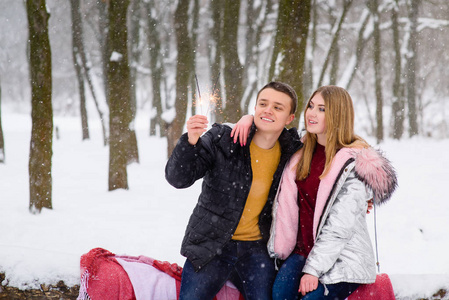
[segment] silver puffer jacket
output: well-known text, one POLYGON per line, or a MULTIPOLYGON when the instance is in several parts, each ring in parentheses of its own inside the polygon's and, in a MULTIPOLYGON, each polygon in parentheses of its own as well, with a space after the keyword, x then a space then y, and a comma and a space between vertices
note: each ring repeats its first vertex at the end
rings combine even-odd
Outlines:
MULTIPOLYGON (((366 221, 367 201, 373 198, 376 204, 385 203, 391 196, 397 185, 396 173, 388 160, 378 151, 372 148, 364 149, 345 148, 338 151, 331 165, 330 171, 320 182, 314 215, 313 228, 315 243, 307 259, 303 272, 316 276, 324 284, 331 284, 340 282, 373 283, 376 277, 375 261, 366 221)), ((302 154, 302 149, 291 158, 289 163, 285 168, 273 209, 273 219, 268 249, 272 257, 286 259, 295 248, 298 228, 298 214, 296 178, 296 166, 302 154)))

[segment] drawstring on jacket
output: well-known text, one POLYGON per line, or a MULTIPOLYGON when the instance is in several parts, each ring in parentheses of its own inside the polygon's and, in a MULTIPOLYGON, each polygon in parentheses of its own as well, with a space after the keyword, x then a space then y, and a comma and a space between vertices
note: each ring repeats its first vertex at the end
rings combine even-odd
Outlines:
POLYGON ((380 266, 379 259, 378 248, 377 231, 377 224, 376 205, 375 201, 373 201, 374 211, 374 226, 375 240, 376 258, 376 264, 378 273, 380 273, 380 266))

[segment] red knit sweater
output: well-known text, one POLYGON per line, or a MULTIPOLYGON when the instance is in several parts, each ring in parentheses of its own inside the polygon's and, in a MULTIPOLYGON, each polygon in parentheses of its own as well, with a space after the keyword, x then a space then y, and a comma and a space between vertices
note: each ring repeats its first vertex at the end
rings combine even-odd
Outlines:
POLYGON ((320 181, 319 176, 323 173, 325 162, 325 147, 317 143, 312 159, 310 173, 308 177, 304 180, 296 180, 298 191, 299 221, 299 226, 296 246, 294 252, 303 256, 307 257, 311 250, 314 244, 313 233, 313 220, 317 194, 320 181))

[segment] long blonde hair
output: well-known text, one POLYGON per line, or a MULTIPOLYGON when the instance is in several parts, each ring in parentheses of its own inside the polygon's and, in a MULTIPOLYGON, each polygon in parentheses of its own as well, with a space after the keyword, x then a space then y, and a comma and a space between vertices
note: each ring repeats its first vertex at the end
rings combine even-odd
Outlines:
MULTIPOLYGON (((338 150, 345 147, 356 148, 366 148, 370 146, 366 141, 354 133, 354 112, 352 99, 347 91, 341 87, 329 85, 331 86, 323 86, 319 88, 312 94, 307 103, 304 113, 304 121, 311 100, 317 94, 321 94, 325 104, 326 136, 325 154, 326 160, 324 170, 320 177, 321 180, 329 171, 331 163, 338 150)), ((303 154, 297 166, 297 179, 302 180, 306 179, 310 172, 311 162, 315 147, 317 142, 317 138, 316 134, 306 132, 304 140, 303 154)), ((307 130, 307 121, 305 125, 307 130)))

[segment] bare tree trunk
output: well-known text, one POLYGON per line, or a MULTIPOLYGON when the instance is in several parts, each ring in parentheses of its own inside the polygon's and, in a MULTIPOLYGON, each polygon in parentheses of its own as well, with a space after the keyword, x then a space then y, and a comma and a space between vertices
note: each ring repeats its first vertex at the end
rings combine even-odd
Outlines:
MULTIPOLYGON (((340 48, 338 44, 338 40, 337 39, 337 43, 332 52, 330 57, 331 65, 329 76, 329 83, 330 85, 334 85, 337 83, 339 66, 340 60, 339 58, 340 54, 340 48)), ((330 10, 329 15, 331 16, 332 22, 334 25, 337 20, 333 15, 333 14, 330 10)), ((331 10, 332 8, 328 9, 331 10)))
POLYGON ((368 4, 370 9, 373 16, 373 25, 374 29, 373 32, 374 42, 373 57, 374 61, 375 81, 376 105, 376 119, 377 125, 376 130, 376 134, 377 144, 384 140, 383 119, 383 107, 382 86, 381 79, 382 81, 381 66, 381 38, 380 34, 379 21, 380 17, 379 12, 378 0, 372 0, 368 2, 368 4))
POLYGON ((333 32, 335 32, 330 46, 323 65, 320 77, 318 83, 318 87, 322 85, 323 84, 324 76, 331 58, 331 56, 337 46, 342 26, 353 0, 344 0, 343 6, 343 10, 338 22, 337 23, 332 31, 333 32))
POLYGON ((245 52, 244 66, 243 71, 243 79, 242 77, 243 86, 247 87, 250 83, 249 84, 248 72, 250 71, 250 67, 254 65, 254 63, 257 59, 255 54, 254 47, 259 46, 256 44, 254 44, 256 37, 256 33, 258 29, 258 26, 256 22, 261 10, 262 5, 259 1, 259 7, 255 7, 255 0, 247 0, 246 14, 245 12, 246 17, 245 52))
POLYGON ((147 32, 150 61, 150 65, 152 85, 152 107, 156 108, 156 113, 150 117, 150 136, 153 136, 157 134, 156 129, 159 126, 161 137, 166 136, 166 126, 165 122, 161 116, 163 112, 161 94, 161 89, 163 70, 163 64, 161 56, 161 40, 159 27, 161 23, 155 18, 157 17, 153 11, 154 7, 154 1, 146 1, 144 3, 148 20, 148 27, 147 32))
POLYGON ((409 133, 410 137, 418 134, 417 106, 416 103, 416 92, 417 52, 418 34, 417 30, 418 20, 418 13, 421 0, 412 0, 410 7, 410 14, 409 18, 411 23, 410 31, 409 48, 409 57, 407 63, 407 95, 408 107, 409 129, 409 133))
POLYGON ((109 147, 110 151, 109 164, 109 191, 121 188, 128 189, 127 174, 127 164, 128 160, 127 147, 129 140, 130 124, 132 120, 132 115, 130 101, 130 74, 128 61, 127 38, 127 9, 129 4, 129 0, 118 0, 109 2, 109 16, 108 47, 111 51, 110 58, 108 62, 108 89, 107 93, 109 101, 110 117, 110 140, 109 147))
MULTIPOLYGON (((4 163, 5 161, 5 148, 3 132, 2 123, 2 119, 1 106, 2 108, 1 101, 1 96, 2 98, 1 89, 1 80, 0 81, 0 163, 4 163)), ((1 77, 0 78, 1 79, 1 77)))
POLYGON ((247 29, 248 28, 245 58, 244 78, 244 87, 246 87, 244 105, 242 115, 248 114, 249 103, 253 98, 255 93, 258 89, 258 85, 262 76, 260 69, 260 61, 262 52, 260 48, 262 33, 264 29, 269 15, 272 11, 272 1, 270 0, 266 1, 265 8, 263 9, 263 3, 258 4, 260 5, 256 10, 252 7, 256 4, 254 0, 250 0, 248 3, 247 29), (251 78, 251 74, 255 74, 255 78, 251 78), (263 12, 263 17, 260 16, 263 12))
POLYGON ((332 53, 331 58, 332 62, 331 67, 329 79, 329 84, 332 85, 336 85, 337 83, 339 66, 340 64, 340 58, 339 60, 340 54, 340 49, 337 44, 337 46, 332 53))
POLYGON ((108 43, 108 29, 109 25, 108 10, 108 1, 96 1, 97 8, 99 13, 99 20, 98 24, 99 30, 99 34, 98 36, 101 54, 102 70, 104 88, 106 99, 106 101, 109 105, 108 92, 108 64, 109 56, 111 52, 108 48, 109 48, 108 43))
POLYGON ((222 110, 223 104, 223 90, 221 85, 221 81, 219 77, 221 67, 222 51, 221 53, 223 33, 222 35, 224 8, 225 2, 220 0, 211 0, 211 5, 210 3, 213 24, 210 32, 209 47, 209 57, 211 68, 210 72, 211 76, 211 85, 215 87, 214 94, 216 100, 211 106, 211 117, 211 122, 223 123, 223 114, 222 110))
POLYGON ((129 113, 128 117, 129 127, 127 131, 126 154, 127 152, 127 163, 139 162, 139 157, 137 145, 137 139, 134 126, 137 109, 137 93, 136 89, 137 85, 137 67, 139 63, 142 52, 140 48, 140 27, 141 0, 132 0, 130 12, 131 20, 130 25, 131 29, 130 36, 131 41, 128 44, 130 45, 131 55, 129 66, 130 77, 129 88, 130 92, 129 105, 129 113))
POLYGON ((391 20, 392 18, 393 42, 395 57, 395 75, 394 79, 392 92, 393 92, 392 115, 392 122, 391 122, 393 130, 391 136, 395 139, 401 139, 404 132, 404 91, 403 84, 401 81, 402 77, 401 75, 402 71, 400 42, 399 37, 399 26, 398 22, 399 0, 395 0, 393 6, 391 20))
MULTIPOLYGON (((311 6, 311 0, 297 0, 293 1, 281 0, 279 7, 279 13, 278 18, 275 44, 270 71, 270 79, 275 77, 274 70, 277 68, 276 63, 279 57, 284 57, 279 65, 280 73, 278 77, 280 81, 288 82, 296 91, 298 98, 298 107, 301 108, 304 102, 304 91, 303 93, 305 63, 307 39, 310 20, 311 6)), ((295 119, 290 126, 298 127, 301 109, 297 109, 295 119)))
POLYGON ((141 55, 140 39, 140 35, 141 7, 141 0, 131 0, 130 11, 130 52, 131 50, 130 59, 130 73, 131 95, 130 103, 133 116, 135 116, 137 108, 137 89, 136 91, 137 83, 137 69, 140 61, 141 55))
POLYGON ((257 88, 258 84, 257 80, 258 76, 249 76, 251 73, 256 74, 259 52, 255 50, 259 44, 257 40, 258 36, 257 35, 261 26, 266 22, 264 17, 262 24, 256 24, 261 11, 263 3, 260 1, 256 2, 260 5, 256 8, 254 0, 248 0, 246 10, 246 26, 245 56, 242 82, 244 91, 243 95, 246 95, 243 107, 242 115, 246 115, 248 112, 248 105, 251 100, 253 95, 257 88))
MULTIPOLYGON (((83 134, 83 140, 89 138, 88 123, 86 105, 86 100, 84 80, 86 80, 97 110, 101 122, 104 146, 107 146, 107 130, 106 128, 104 114, 100 107, 93 84, 91 75, 90 67, 91 63, 88 60, 84 43, 84 34, 79 0, 70 0, 72 17, 72 54, 79 87, 80 97, 80 105, 83 134)), ((102 42, 104 38, 101 34, 97 34, 99 37, 100 49, 102 46, 102 42)), ((104 22, 101 19, 100 17, 100 22, 104 22)))
POLYGON ((82 130, 82 140, 89 139, 89 132, 88 119, 86 105, 86 99, 84 81, 83 75, 82 64, 81 52, 83 47, 81 46, 83 37, 82 35, 83 29, 82 30, 81 16, 79 4, 79 0, 70 0, 71 7, 72 29, 72 56, 78 84, 80 100, 80 110, 82 130))
MULTIPOLYGON (((192 50, 193 52, 191 59, 191 64, 190 68, 192 71, 192 73, 195 73, 196 65, 196 54, 195 56, 197 45, 197 35, 199 20, 199 11, 200 9, 199 4, 199 0, 193 0, 193 9, 191 15, 192 15, 191 20, 192 20, 191 39, 192 50)), ((191 81, 190 85, 192 92, 192 96, 191 115, 193 115, 197 114, 197 110, 196 112, 197 105, 195 105, 194 97, 193 97, 195 89, 196 84, 195 77, 191 75, 191 81)))
POLYGON ((168 125, 167 144, 167 155, 170 156, 175 146, 178 139, 181 135, 186 119, 188 96, 189 94, 188 87, 192 73, 191 66, 191 57, 193 54, 191 42, 189 35, 188 27, 189 15, 188 17, 189 5, 189 0, 179 0, 175 15, 175 22, 177 45, 177 50, 178 56, 177 60, 176 81, 175 117, 171 124, 168 125))
POLYGON ((33 213, 40 213, 43 208, 52 209, 52 178, 51 174, 52 160, 53 121, 52 100, 52 76, 51 69, 52 65, 50 44, 48 30, 48 20, 50 16, 48 13, 45 0, 27 0, 26 2, 29 31, 29 51, 31 88, 32 116, 32 127, 30 147, 29 167, 30 199, 29 210, 33 213))
POLYGON ((226 101, 223 119, 225 122, 238 120, 242 115, 241 104, 243 93, 243 87, 242 83, 243 77, 243 67, 239 59, 238 50, 238 27, 239 21, 240 1, 230 0, 225 0, 224 18, 223 25, 223 40, 221 52, 223 54, 224 62, 224 73, 226 97, 226 101))
POLYGON ((311 55, 306 55, 305 72, 303 82, 303 93, 306 97, 312 94, 314 87, 313 79, 314 61, 313 57, 317 46, 317 29, 319 18, 317 0, 312 0, 311 9, 311 26, 310 33, 311 33, 308 37, 309 42, 311 50, 311 55))
POLYGON ((361 26, 358 30, 358 37, 355 54, 353 59, 356 60, 354 64, 349 63, 347 66, 343 76, 344 79, 345 80, 338 84, 348 89, 349 89, 362 60, 363 52, 366 45, 369 39, 371 38, 372 34, 367 35, 366 31, 367 25, 370 19, 370 14, 368 11, 364 11, 361 15, 360 22, 361 26))

